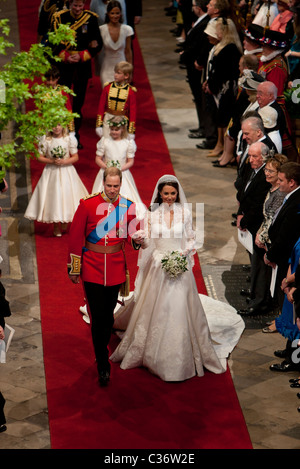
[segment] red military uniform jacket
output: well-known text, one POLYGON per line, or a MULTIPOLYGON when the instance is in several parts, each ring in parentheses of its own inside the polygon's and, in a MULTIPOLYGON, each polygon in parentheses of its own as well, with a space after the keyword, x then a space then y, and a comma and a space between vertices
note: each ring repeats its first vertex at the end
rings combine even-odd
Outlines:
POLYGON ((105 113, 109 113, 115 115, 123 115, 127 117, 129 122, 128 125, 128 132, 134 135, 136 128, 136 88, 132 86, 128 83, 121 85, 115 82, 112 82, 105 85, 102 91, 98 107, 96 127, 99 127, 103 126, 103 121, 105 113))
POLYGON ((259 64, 258 73, 264 76, 267 81, 271 81, 276 85, 278 92, 278 97, 282 96, 286 86, 288 75, 287 64, 283 57, 280 55, 269 61, 265 62, 260 61, 259 64))
POLYGON ((104 193, 98 193, 89 196, 81 200, 72 222, 70 230, 69 252, 68 259, 68 267, 69 275, 80 275, 83 281, 98 283, 106 286, 110 286, 120 284, 125 281, 125 261, 124 254, 122 247, 126 240, 132 245, 134 249, 139 249, 130 236, 138 229, 136 228, 137 222, 135 212, 135 204, 119 195, 115 201, 111 201, 106 197, 104 193), (95 250, 100 250, 103 252, 95 252, 95 250))

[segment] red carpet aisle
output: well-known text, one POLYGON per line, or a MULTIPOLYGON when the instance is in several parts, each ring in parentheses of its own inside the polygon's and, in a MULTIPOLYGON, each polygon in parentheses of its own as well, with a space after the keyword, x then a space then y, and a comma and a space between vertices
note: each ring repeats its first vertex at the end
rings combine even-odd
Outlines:
MULTIPOLYGON (((124 371, 113 363, 111 385, 104 390, 98 387, 89 327, 82 320, 78 307, 83 301, 81 288, 70 283, 66 273, 67 235, 60 239, 52 237, 52 227, 36 223, 35 230, 45 368, 52 449, 135 449, 139 448, 150 449, 205 449, 252 448, 229 371, 222 375, 214 375, 207 372, 203 378, 195 378, 182 383, 165 383, 143 369, 124 371)), ((135 165, 132 171, 142 198, 148 203, 157 179, 164 173, 174 173, 157 115, 154 102, 139 47, 135 44, 135 72, 134 79, 138 92, 139 113, 136 139, 138 148, 135 165)), ((84 111, 84 125, 81 132, 84 150, 80 151, 80 160, 75 167, 90 191, 97 171, 94 161, 95 155, 96 137, 94 133, 96 110, 100 92, 99 82, 95 78, 90 85, 84 111)), ((41 0, 17 0, 18 8, 21 48, 26 50, 35 39, 37 12, 41 0)), ((33 160, 31 167, 32 185, 34 189, 43 168, 33 160)), ((133 278, 136 271, 136 254, 128 250, 129 262, 133 278)), ((204 285, 198 263, 196 273, 199 291, 204 292, 204 285)), ((118 339, 114 336, 110 347, 115 347, 118 339)))

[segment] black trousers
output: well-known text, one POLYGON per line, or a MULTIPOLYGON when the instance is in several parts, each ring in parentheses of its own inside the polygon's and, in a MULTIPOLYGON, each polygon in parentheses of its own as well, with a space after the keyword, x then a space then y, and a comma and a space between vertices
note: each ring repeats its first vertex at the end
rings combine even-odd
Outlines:
POLYGON ((4 411, 5 400, 1 392, 0 393, 0 426, 5 424, 6 422, 4 411))
POLYGON ((91 316, 91 328, 92 338, 97 364, 98 372, 103 371, 110 371, 109 354, 108 346, 110 339, 114 320, 113 313, 117 303, 118 296, 120 285, 106 286, 95 283, 88 282, 84 282, 85 295, 88 305, 89 312, 91 316))
POLYGON ((88 82, 91 75, 90 71, 85 65, 65 64, 60 64, 60 84, 64 85, 74 90, 75 96, 72 96, 72 112, 76 113, 80 116, 74 119, 75 132, 76 137, 79 143, 79 130, 81 126, 82 120, 82 108, 84 104, 88 82))
POLYGON ((272 270, 270 266, 266 265, 263 258, 265 251, 254 246, 253 253, 251 256, 251 299, 248 307, 253 307, 258 309, 266 307, 271 306, 270 284, 271 280, 272 270))

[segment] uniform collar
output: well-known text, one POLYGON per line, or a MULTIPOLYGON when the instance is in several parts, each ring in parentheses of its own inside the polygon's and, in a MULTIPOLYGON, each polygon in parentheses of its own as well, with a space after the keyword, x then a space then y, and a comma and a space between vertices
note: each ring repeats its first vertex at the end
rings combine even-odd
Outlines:
POLYGON ((101 194, 102 198, 107 202, 110 203, 114 203, 118 200, 119 196, 119 193, 114 199, 110 199, 109 196, 108 198, 104 191, 101 194))
POLYGON ((72 17, 73 18, 77 21, 78 20, 83 16, 84 12, 83 10, 79 16, 75 18, 75 17, 71 10, 70 9, 70 14, 72 17))

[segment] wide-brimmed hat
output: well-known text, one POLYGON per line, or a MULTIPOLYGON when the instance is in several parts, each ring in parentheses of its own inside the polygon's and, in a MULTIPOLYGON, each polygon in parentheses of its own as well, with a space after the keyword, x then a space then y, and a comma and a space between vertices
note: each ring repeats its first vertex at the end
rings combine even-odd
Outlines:
POLYGON ((261 38, 264 36, 264 29, 262 26, 255 24, 251 23, 248 27, 248 28, 243 31, 245 37, 254 42, 259 43, 261 38))
POLYGON ((258 112, 262 119, 264 127, 268 130, 275 128, 277 126, 278 112, 272 107, 267 105, 262 108, 259 109, 258 112))
POLYGON ((287 39, 286 34, 275 31, 270 29, 266 29, 263 36, 260 40, 261 45, 266 45, 279 49, 283 49, 287 47, 287 39))
POLYGON ((215 20, 209 21, 204 31, 204 33, 205 33, 210 36, 216 39, 218 39, 217 33, 216 30, 216 21, 215 20))
POLYGON ((243 75, 239 78, 238 83, 241 88, 252 91, 257 90, 258 85, 266 80, 265 79, 262 75, 261 75, 251 70, 247 69, 243 70, 243 75))

